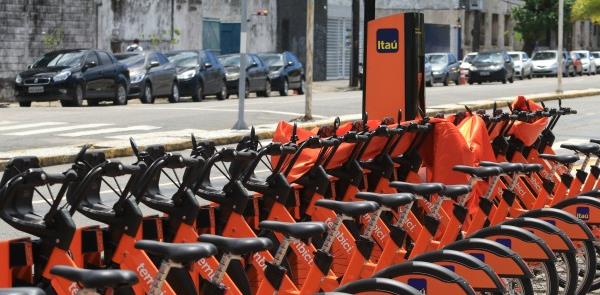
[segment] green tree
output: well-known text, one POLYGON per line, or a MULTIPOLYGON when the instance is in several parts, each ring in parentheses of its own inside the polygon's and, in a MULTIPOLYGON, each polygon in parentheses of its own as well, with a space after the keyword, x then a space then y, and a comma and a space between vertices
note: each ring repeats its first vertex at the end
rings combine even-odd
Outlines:
POLYGON ((600 0, 575 0, 573 7, 573 18, 578 20, 589 19, 596 23, 600 23, 600 0))
MULTIPOLYGON (((556 44, 550 44, 551 40, 552 32, 556 31, 558 24, 558 0, 525 0, 524 5, 513 9, 513 16, 516 22, 515 30, 522 35, 524 42, 524 51, 530 52, 534 50, 536 46, 556 47, 556 44)), ((571 9, 575 0, 565 0, 564 15, 564 22, 565 36, 569 35, 571 19, 571 9)), ((567 36, 566 41, 570 39, 567 36)))

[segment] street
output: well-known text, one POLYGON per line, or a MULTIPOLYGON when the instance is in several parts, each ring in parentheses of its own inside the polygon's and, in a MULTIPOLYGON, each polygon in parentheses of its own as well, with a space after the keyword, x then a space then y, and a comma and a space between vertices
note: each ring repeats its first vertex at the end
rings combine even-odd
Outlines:
MULTIPOLYGON (((0 108, 0 153, 42 147, 49 148, 70 145, 94 144, 105 141, 125 141, 130 137, 138 138, 142 137, 149 138, 177 134, 189 135, 191 129, 208 131, 228 129, 232 127, 237 117, 238 101, 235 97, 221 102, 211 98, 199 103, 186 100, 182 103, 170 104, 165 99, 157 100, 156 105, 144 105, 133 99, 128 106, 115 106, 108 104, 97 107, 63 108, 57 103, 36 103, 32 108, 19 108, 15 103, 6 108, 0 108)), ((556 79, 548 78, 518 81, 513 84, 453 85, 446 87, 438 85, 426 88, 426 101, 427 107, 510 96, 551 92, 556 89, 556 79)), ((318 82, 313 100, 313 118, 319 119, 359 113, 362 105, 360 91, 339 91, 345 88, 347 81, 318 82)), ((246 102, 246 122, 250 125, 269 124, 284 120, 291 120, 303 116, 305 97, 301 95, 283 97, 257 98, 253 95, 246 102)), ((596 88, 600 85, 600 76, 580 76, 563 80, 565 90, 596 88)))

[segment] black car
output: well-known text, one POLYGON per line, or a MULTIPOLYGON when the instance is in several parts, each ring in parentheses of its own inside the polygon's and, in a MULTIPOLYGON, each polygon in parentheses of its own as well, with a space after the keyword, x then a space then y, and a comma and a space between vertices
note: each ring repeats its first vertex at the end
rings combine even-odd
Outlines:
POLYGON ((268 68, 269 72, 268 76, 271 83, 272 90, 279 92, 281 96, 287 96, 290 89, 297 90, 299 94, 304 94, 304 72, 303 65, 293 53, 287 51, 282 53, 267 53, 259 54, 259 56, 268 68))
POLYGON ((505 51, 492 51, 490 52, 480 52, 472 61, 469 70, 469 74, 468 83, 471 84, 476 83, 480 84, 483 82, 490 82, 499 81, 505 84, 507 82, 514 83, 514 75, 513 62, 510 56, 505 51))
POLYGON ((29 107, 32 101, 48 101, 59 100, 63 106, 81 106, 85 98, 89 105, 97 105, 100 100, 112 100, 114 104, 121 105, 127 104, 127 95, 129 79, 129 73, 125 65, 119 63, 112 54, 101 50, 79 49, 71 49, 50 52, 37 59, 27 70, 18 74, 15 80, 15 93, 20 106, 29 107))
POLYGON ((132 52, 117 54, 115 56, 119 61, 128 67, 130 75, 129 96, 139 98, 142 103, 154 103, 156 97, 168 97, 169 102, 174 103, 179 102, 180 94, 177 79, 175 65, 168 60, 163 54, 152 51, 132 52))
MULTIPOLYGON (((271 88, 271 83, 268 77, 268 69, 261 59, 255 54, 246 54, 246 98, 250 92, 256 92, 257 96, 261 96, 266 97, 270 96, 271 88)), ((231 54, 220 56, 219 59, 225 68, 228 92, 230 94, 238 94, 240 66, 240 54, 231 54)))
POLYGON ((177 71, 177 79, 179 84, 180 96, 191 96, 194 101, 201 101, 207 95, 216 95, 217 99, 222 100, 228 97, 227 87, 225 81, 225 70, 217 58, 212 52, 205 50, 184 50, 169 52, 165 54, 170 61, 176 65, 177 71))

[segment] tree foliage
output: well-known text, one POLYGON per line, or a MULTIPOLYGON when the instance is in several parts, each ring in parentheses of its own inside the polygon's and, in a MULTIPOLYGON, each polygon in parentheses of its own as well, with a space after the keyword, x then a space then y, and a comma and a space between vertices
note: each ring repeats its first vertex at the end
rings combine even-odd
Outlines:
POLYGON ((600 0, 575 0, 573 7, 573 15, 574 19, 582 20, 587 19, 591 20, 596 23, 600 23, 600 0))
MULTIPOLYGON (((545 46, 552 46, 552 44, 546 44, 549 42, 550 32, 555 31, 558 26, 558 0, 525 0, 523 6, 514 8, 513 12, 513 16, 516 22, 515 30, 521 34, 525 42, 525 50, 529 51, 541 41, 545 41, 545 46)), ((565 0, 564 17, 565 30, 568 31, 571 20, 571 12, 573 4, 575 0, 565 0)), ((600 1, 600 0, 590 0, 593 1, 600 1)))

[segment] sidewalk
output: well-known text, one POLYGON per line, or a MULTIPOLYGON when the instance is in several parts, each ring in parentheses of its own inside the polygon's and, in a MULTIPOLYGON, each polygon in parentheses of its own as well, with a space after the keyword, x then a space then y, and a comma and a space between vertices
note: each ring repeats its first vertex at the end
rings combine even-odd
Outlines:
MULTIPOLYGON (((186 130, 158 132, 148 136, 135 137, 136 142, 141 146, 152 144, 163 144, 168 151, 176 151, 191 148, 190 134, 194 133, 198 140, 212 140, 218 145, 231 144, 237 142, 244 136, 248 134, 248 130, 241 131, 228 129, 211 131, 195 129, 184 129, 186 130)), ((0 153, 0 170, 3 169, 9 159, 16 156, 35 155, 39 157, 42 166, 58 165, 72 162, 81 146, 63 146, 62 147, 40 148, 10 151, 0 153)), ((431 106, 427 107, 427 115, 434 115, 440 113, 452 113, 464 110, 467 104, 472 110, 483 109, 491 109, 496 101, 499 107, 505 107, 508 102, 512 101, 515 97, 499 97, 492 100, 467 101, 450 104, 431 106)), ((132 152, 128 141, 124 140, 99 141, 93 144, 93 148, 103 150, 108 158, 130 156, 132 152)), ((543 101, 600 95, 600 89, 566 91, 560 95, 553 93, 525 94, 528 98, 538 101, 543 101)), ((317 82, 315 91, 329 91, 344 89, 348 90, 347 81, 341 80, 337 81, 317 82)), ((278 122, 272 123, 255 126, 257 136, 262 139, 271 138, 278 122)), ((297 124, 304 129, 333 123, 334 117, 297 124)), ((361 114, 352 114, 339 117, 343 122, 361 119, 361 114)))

